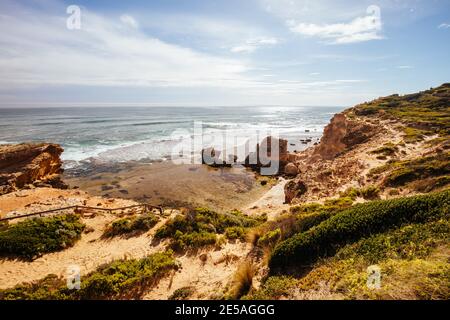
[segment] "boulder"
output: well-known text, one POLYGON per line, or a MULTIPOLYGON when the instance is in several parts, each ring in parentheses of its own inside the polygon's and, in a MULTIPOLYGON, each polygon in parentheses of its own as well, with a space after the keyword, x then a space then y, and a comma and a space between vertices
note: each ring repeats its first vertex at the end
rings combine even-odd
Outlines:
POLYGON ((270 136, 263 139, 256 147, 256 152, 252 152, 248 154, 245 160, 244 165, 253 169, 265 175, 275 175, 279 174, 283 172, 284 168, 288 162, 289 155, 288 150, 288 141, 283 139, 278 139, 270 136), (277 148, 275 150, 272 148, 277 148))
POLYGON ((292 176, 296 176, 298 174, 298 170, 297 166, 293 163, 288 163, 284 168, 284 173, 287 175, 292 176))

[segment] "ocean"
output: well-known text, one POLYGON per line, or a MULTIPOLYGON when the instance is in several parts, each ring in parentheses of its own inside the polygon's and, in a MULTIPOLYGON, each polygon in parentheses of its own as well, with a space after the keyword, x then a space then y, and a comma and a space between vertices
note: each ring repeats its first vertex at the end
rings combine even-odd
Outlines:
MULTIPOLYGON (((258 132, 262 138, 268 132, 289 140, 289 150, 303 150, 306 145, 299 139, 311 139, 312 144, 320 139, 324 127, 335 113, 342 111, 344 107, 232 107, 228 108, 178 107, 101 107, 69 108, 16 108, 0 109, 0 144, 28 142, 49 142, 61 144, 65 150, 62 156, 66 167, 72 167, 88 160, 121 162, 144 159, 161 160, 170 158, 176 145, 179 150, 179 144, 192 146, 191 139, 200 132, 194 130, 194 123, 201 127, 202 144, 198 148, 214 146, 219 148, 224 145, 224 136, 227 140, 227 145, 231 142, 241 145, 258 132)), ((200 151, 189 149, 193 152, 200 151)))

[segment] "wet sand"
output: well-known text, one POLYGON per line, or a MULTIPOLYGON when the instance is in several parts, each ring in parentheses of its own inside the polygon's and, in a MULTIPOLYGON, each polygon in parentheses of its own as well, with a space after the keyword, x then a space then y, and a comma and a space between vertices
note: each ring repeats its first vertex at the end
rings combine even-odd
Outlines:
POLYGON ((72 175, 68 174, 62 179, 72 187, 76 186, 92 195, 116 198, 132 199, 155 205, 161 205, 169 207, 195 207, 202 206, 221 211, 244 208, 266 193, 278 180, 271 178, 258 176, 253 172, 244 168, 212 168, 205 165, 177 165, 169 161, 154 163, 130 163, 99 169, 97 173, 91 171, 86 175, 72 175))

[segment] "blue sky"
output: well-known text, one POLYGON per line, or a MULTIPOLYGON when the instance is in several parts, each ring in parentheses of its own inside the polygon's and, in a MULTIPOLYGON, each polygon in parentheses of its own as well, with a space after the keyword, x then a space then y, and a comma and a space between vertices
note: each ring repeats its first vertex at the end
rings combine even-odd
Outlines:
POLYGON ((387 94, 415 92, 450 81, 450 0, 384 0, 378 1, 344 0, 226 0, 94 1, 65 1, 47 0, 19 1, 1 0, 0 7, 0 106, 59 106, 136 105, 161 106, 246 106, 259 105, 282 106, 349 106, 387 94), (81 10, 81 29, 67 29, 68 5, 78 5, 81 10))

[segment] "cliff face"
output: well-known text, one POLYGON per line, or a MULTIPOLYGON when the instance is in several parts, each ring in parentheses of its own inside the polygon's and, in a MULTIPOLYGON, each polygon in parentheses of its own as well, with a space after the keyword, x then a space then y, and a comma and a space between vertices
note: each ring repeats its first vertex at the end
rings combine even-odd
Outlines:
POLYGON ((59 178, 62 172, 60 156, 64 149, 56 144, 20 144, 18 145, 0 145, 0 195, 31 186, 47 186, 61 188, 66 188, 59 178))
POLYGON ((316 155, 320 155, 321 159, 330 160, 349 149, 370 139, 370 137, 377 133, 377 128, 373 125, 367 123, 349 120, 343 113, 334 116, 329 124, 325 127, 323 136, 319 145, 315 148, 314 153, 316 155))
POLYGON ((290 203, 300 203, 340 197, 346 190, 370 188, 379 191, 380 197, 388 199, 394 195, 407 195, 441 189, 450 184, 448 176, 450 140, 449 118, 450 110, 450 84, 445 84, 437 88, 406 96, 392 95, 358 105, 334 116, 326 128, 319 145, 296 154, 295 164, 299 174, 285 186, 285 202, 290 203))

